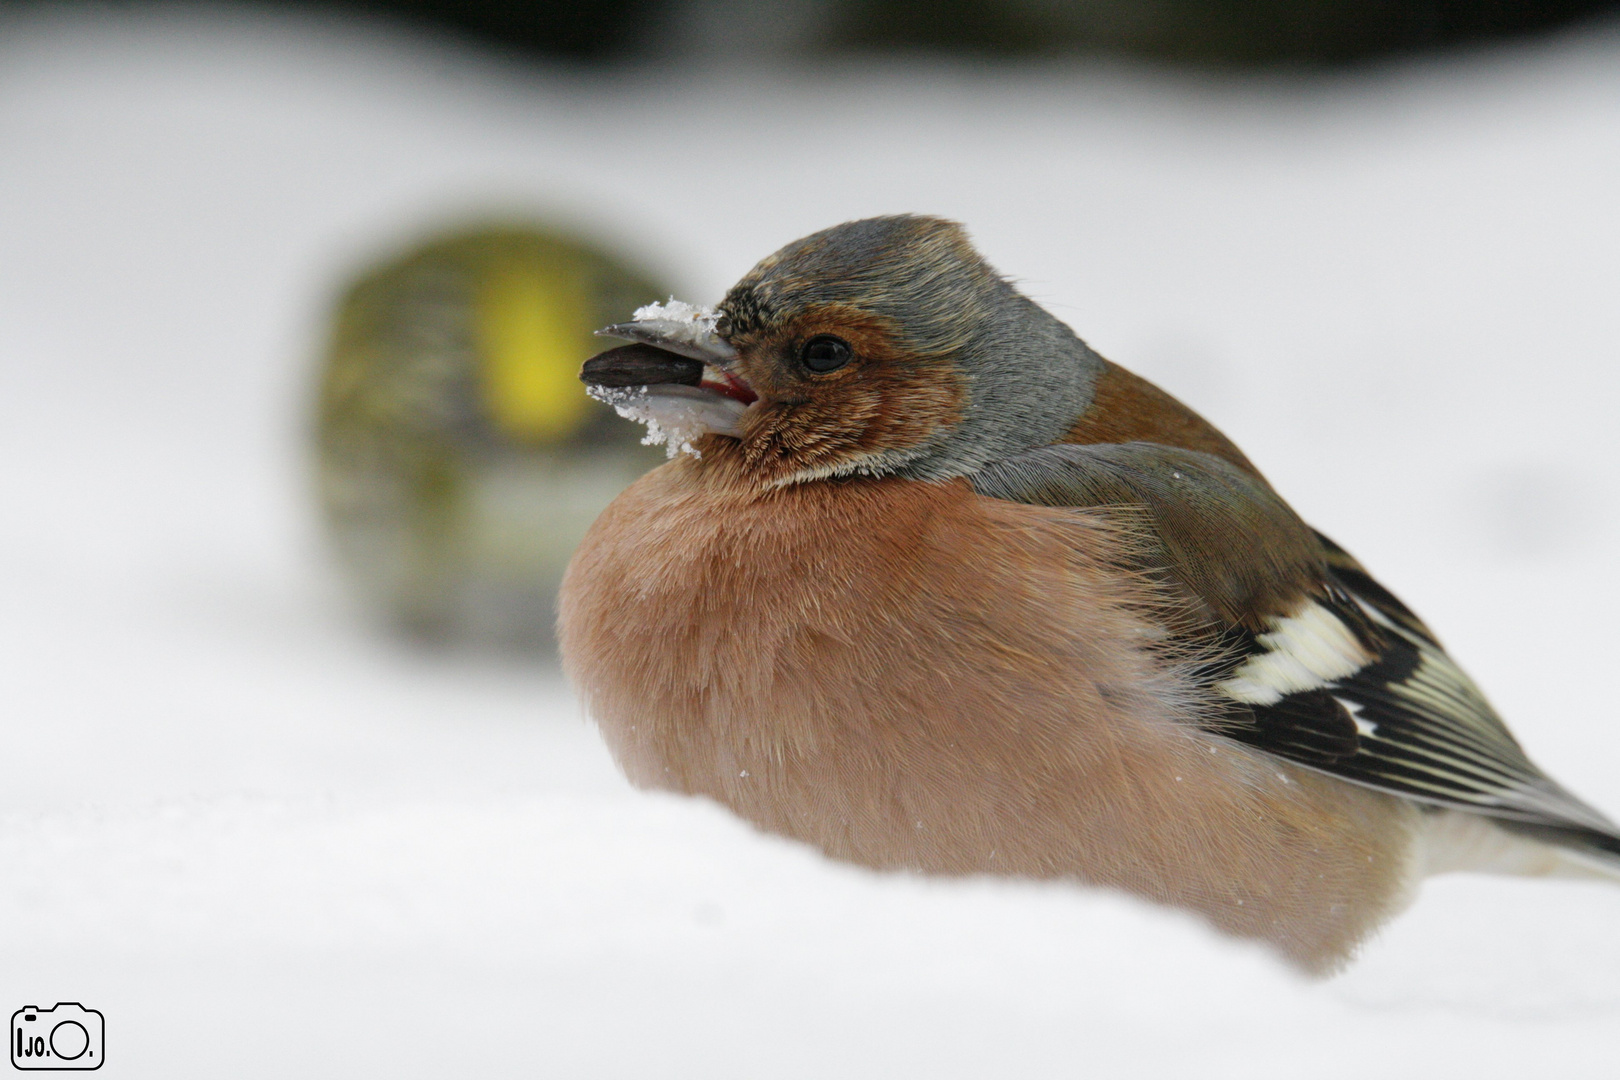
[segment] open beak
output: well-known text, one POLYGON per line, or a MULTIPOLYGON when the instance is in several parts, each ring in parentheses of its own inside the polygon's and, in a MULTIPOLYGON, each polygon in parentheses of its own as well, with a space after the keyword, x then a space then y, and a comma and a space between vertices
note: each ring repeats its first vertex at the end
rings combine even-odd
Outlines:
POLYGON ((692 441, 708 432, 740 438, 742 416, 758 397, 744 379, 731 369, 737 352, 715 332, 714 312, 675 301, 639 308, 633 321, 598 330, 598 335, 633 341, 587 360, 580 375, 592 395, 613 405, 621 416, 647 424, 650 441, 667 442, 671 453, 692 449, 692 441))

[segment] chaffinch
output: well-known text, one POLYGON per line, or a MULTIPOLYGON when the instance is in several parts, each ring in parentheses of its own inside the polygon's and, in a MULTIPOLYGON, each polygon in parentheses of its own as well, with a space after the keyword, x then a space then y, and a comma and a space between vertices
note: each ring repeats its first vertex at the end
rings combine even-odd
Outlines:
POLYGON ((1235 445, 1184 404, 1091 351, 1068 327, 1006 283, 951 221, 901 215, 846 223, 790 244, 752 269, 712 312, 671 303, 603 332, 633 342, 588 361, 581 378, 681 453, 628 488, 594 523, 564 578, 558 624, 565 666, 621 766, 636 784, 712 797, 760 827, 871 867, 1071 879, 1195 911, 1225 933, 1264 941, 1309 972, 1332 971, 1433 872, 1462 869, 1525 873, 1620 872, 1620 829, 1540 771, 1422 621, 1337 545, 1302 522, 1235 445))

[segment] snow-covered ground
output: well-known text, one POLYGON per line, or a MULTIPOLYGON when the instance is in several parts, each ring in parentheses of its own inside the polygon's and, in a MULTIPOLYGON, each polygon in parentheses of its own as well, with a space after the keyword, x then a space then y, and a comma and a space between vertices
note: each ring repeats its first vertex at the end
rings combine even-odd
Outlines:
POLYGON ((1009 1076, 1614 1077, 1620 1069, 1620 888, 1465 877, 1438 879, 1343 977, 1315 985, 1177 915, 1076 888, 870 875, 751 831, 711 805, 630 791, 553 670, 508 659, 416 653, 378 636, 337 599, 311 521, 302 437, 323 303, 347 270, 421 227, 492 207, 570 215, 662 267, 704 302, 779 243, 847 217, 914 209, 963 219, 995 262, 1110 356, 1160 381, 1221 423, 1308 518, 1356 552, 1433 622, 1547 769, 1612 813, 1620 813, 1620 723, 1612 685, 1620 646, 1620 422, 1620 35, 1608 32, 1324 82, 1216 82, 1123 69, 812 66, 795 75, 663 70, 608 77, 520 69, 379 30, 198 13, 15 22, 0 28, 0 1012, 77 1000, 106 1014, 109 1077, 457 1076, 720 1077, 1009 1076))

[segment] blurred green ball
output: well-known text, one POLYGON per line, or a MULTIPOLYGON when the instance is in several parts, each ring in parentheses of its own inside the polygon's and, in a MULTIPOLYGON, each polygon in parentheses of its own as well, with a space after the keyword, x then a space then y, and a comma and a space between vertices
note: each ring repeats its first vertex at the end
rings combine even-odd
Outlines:
POLYGON ((321 377, 316 429, 320 505, 341 566, 360 595, 398 627, 422 637, 478 639, 522 647, 551 641, 556 588, 571 553, 600 510, 633 479, 665 458, 661 450, 639 444, 640 430, 585 394, 577 375, 582 362, 605 346, 592 332, 671 294, 660 284, 589 246, 539 228, 501 225, 450 234, 367 271, 345 291, 336 309, 321 377))

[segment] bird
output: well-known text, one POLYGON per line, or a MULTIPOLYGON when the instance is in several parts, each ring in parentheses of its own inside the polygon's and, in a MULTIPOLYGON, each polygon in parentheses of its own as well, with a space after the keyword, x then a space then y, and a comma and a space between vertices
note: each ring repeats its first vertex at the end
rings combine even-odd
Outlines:
POLYGON ((528 655, 552 646, 556 589, 574 547, 598 512, 626 485, 662 459, 604 406, 578 393, 577 370, 595 350, 593 330, 631 305, 663 296, 663 285, 593 245, 544 222, 473 222, 429 238, 364 269, 336 298, 310 426, 319 509, 338 568, 366 607, 415 642, 491 646, 528 655))
POLYGON ((833 858, 887 871, 1071 881, 1194 913, 1221 934, 1258 943, 1307 974, 1340 971, 1372 933, 1406 907, 1424 876, 1456 869, 1531 875, 1620 876, 1620 828, 1540 770, 1428 626, 1345 550, 1301 520, 1233 441, 1173 396, 1101 356, 991 266, 955 221, 901 214, 843 223, 788 244, 745 274, 715 308, 653 304, 599 333, 626 342, 585 362, 586 387, 667 442, 670 459, 622 492, 595 521, 564 574, 557 623, 563 666, 621 769, 636 786, 711 798, 761 829, 811 845, 833 858))

